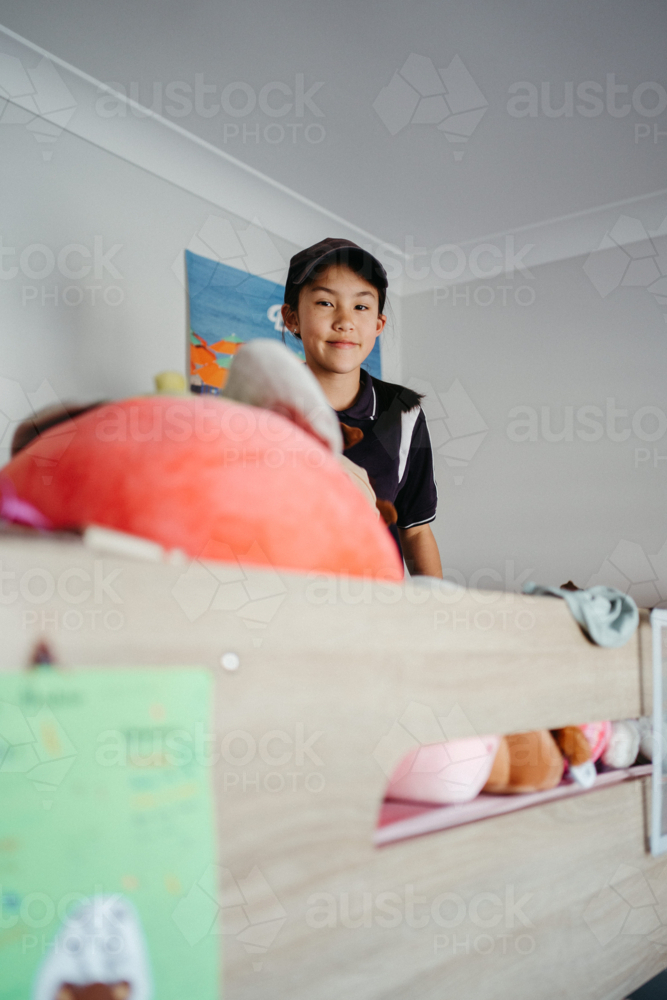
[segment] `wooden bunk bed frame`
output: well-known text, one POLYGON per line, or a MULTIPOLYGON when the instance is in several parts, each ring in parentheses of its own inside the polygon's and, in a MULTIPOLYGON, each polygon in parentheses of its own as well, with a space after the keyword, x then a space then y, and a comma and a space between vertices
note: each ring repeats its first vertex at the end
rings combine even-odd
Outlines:
POLYGON ((258 871, 274 896, 245 900, 251 924, 275 921, 272 941, 245 947, 233 924, 234 908, 220 901, 228 932, 221 937, 225 1000, 341 1000, 535 1000, 620 1000, 667 965, 667 860, 649 855, 647 841, 650 782, 646 777, 503 816, 378 847, 373 842, 389 769, 409 747, 411 719, 438 738, 550 728, 594 720, 634 717, 651 712, 651 635, 645 611, 637 634, 623 649, 601 649, 587 640, 562 601, 511 594, 400 586, 314 575, 237 572, 249 601, 266 601, 260 614, 244 605, 216 611, 215 589, 235 581, 233 572, 214 577, 203 564, 171 565, 93 552, 76 538, 49 538, 24 534, 0 538, 0 558, 7 583, 0 609, 2 670, 24 669, 37 640, 47 639, 62 667, 205 666, 216 678, 215 734, 229 749, 213 770, 221 864, 237 882, 258 871), (112 580, 80 627, 66 627, 64 615, 75 606, 57 591, 41 605, 11 589, 35 568, 59 582, 71 568, 112 580), (104 615, 115 610, 114 627, 104 627, 104 615))

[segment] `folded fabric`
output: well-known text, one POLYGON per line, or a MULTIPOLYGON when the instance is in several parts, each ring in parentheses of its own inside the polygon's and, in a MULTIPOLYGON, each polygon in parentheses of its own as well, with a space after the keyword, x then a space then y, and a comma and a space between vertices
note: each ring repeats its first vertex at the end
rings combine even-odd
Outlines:
POLYGON ((523 588, 524 593, 532 595, 547 595, 564 598, 574 618, 594 643, 606 647, 618 647, 624 645, 636 631, 639 621, 639 615, 636 603, 630 596, 612 587, 601 585, 582 590, 573 591, 562 588, 544 586, 528 581, 523 588))

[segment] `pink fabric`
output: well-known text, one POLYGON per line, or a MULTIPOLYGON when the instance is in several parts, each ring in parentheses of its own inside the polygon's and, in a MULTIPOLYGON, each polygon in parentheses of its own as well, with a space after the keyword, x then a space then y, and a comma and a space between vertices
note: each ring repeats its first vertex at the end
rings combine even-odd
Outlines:
POLYGON ((591 747, 591 758, 594 762, 598 760, 608 747, 612 733, 612 725, 610 721, 602 721, 585 724, 579 727, 586 737, 591 747))
POLYGON ((52 522, 31 503, 18 497, 11 481, 6 477, 0 477, 0 518, 10 522, 48 531, 52 526, 52 522))

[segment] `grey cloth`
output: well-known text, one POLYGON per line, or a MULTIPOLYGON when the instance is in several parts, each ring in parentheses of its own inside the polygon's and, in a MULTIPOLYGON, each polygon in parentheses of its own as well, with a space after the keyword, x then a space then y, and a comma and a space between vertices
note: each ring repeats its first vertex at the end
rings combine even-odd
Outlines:
POLYGON ((602 585, 576 591, 539 585, 533 582, 527 582, 523 588, 523 593, 535 595, 548 595, 564 598, 574 618, 595 644, 606 647, 619 647, 625 644, 636 631, 639 621, 639 615, 636 603, 632 598, 615 588, 602 585))

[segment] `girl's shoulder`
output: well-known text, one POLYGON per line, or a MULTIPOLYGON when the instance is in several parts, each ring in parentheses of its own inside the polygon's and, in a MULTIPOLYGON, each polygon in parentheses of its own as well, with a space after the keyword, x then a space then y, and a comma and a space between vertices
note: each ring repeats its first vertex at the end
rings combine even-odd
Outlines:
POLYGON ((411 389, 398 384, 387 382, 371 376, 373 386, 377 399, 377 412, 400 408, 402 412, 408 412, 419 406, 423 395, 418 393, 411 389))

